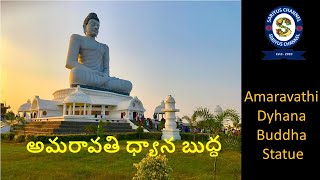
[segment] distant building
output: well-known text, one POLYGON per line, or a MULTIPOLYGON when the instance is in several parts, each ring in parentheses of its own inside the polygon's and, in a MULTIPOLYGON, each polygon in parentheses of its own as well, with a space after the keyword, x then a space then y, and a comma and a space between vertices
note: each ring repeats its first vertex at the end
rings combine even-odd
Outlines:
POLYGON ((163 100, 160 105, 159 105, 155 108, 154 113, 153 119, 157 121, 161 121, 162 119, 166 119, 164 118, 165 112, 162 110, 165 109, 165 104, 163 100))
POLYGON ((28 101, 20 106, 18 109, 18 113, 20 117, 23 117, 27 119, 28 120, 30 120, 31 114, 31 102, 29 98, 28 101))
POLYGON ((219 105, 216 105, 215 109, 214 107, 214 115, 218 115, 218 114, 223 112, 223 110, 219 105))
POLYGON ((5 103, 1 103, 1 120, 0 118, 1 122, 3 120, 5 120, 5 114, 7 113, 7 109, 8 109, 12 108, 10 106, 6 106, 6 104, 5 103))
POLYGON ((1 121, 4 120, 5 120, 5 115, 7 112, 7 110, 11 108, 10 106, 6 106, 6 104, 5 103, 1 103, 1 121))

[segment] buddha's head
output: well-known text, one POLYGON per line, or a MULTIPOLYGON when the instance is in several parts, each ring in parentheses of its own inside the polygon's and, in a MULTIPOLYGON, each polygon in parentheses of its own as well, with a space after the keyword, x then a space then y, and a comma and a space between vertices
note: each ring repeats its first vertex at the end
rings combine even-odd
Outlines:
POLYGON ((83 25, 84 32, 87 36, 96 37, 98 35, 99 31, 99 27, 100 25, 99 20, 96 13, 89 13, 89 14, 85 19, 83 25))

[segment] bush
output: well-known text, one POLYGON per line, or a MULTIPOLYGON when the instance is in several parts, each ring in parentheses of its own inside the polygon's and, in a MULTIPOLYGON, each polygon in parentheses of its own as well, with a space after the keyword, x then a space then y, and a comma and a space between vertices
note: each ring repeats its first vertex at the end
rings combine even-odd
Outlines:
POLYGON ((106 127, 107 127, 111 125, 111 123, 112 122, 108 121, 105 123, 106 127))
POLYGON ((97 132, 98 127, 94 125, 87 125, 89 126, 85 126, 85 131, 90 134, 96 134, 97 132))
POLYGON ((219 133, 219 140, 221 143, 224 150, 241 150, 241 136, 231 135, 226 134, 222 133, 219 133))
POLYGON ((27 142, 27 143, 33 140, 31 139, 34 139, 34 135, 27 134, 26 136, 25 134, 25 142, 27 142))
POLYGON ((209 134, 203 133, 196 133, 198 134, 192 133, 180 133, 181 137, 181 140, 190 141, 208 141, 209 139, 209 134))
POLYGON ((138 133, 136 132, 129 132, 125 133, 118 133, 113 135, 119 140, 134 140, 138 138, 138 133))
POLYGON ((15 114, 11 111, 8 112, 4 115, 6 120, 14 120, 15 118, 15 114))
POLYGON ((159 130, 162 130, 165 126, 165 121, 161 121, 159 125, 159 130))
POLYGON ((144 128, 140 126, 136 129, 136 131, 138 134, 138 138, 139 140, 144 132, 143 129, 144 131, 144 128))
POLYGON ((1 140, 10 141, 14 139, 15 135, 15 134, 11 132, 8 132, 4 134, 1 134, 1 140))
POLYGON ((14 141, 18 143, 24 142, 25 140, 25 135, 15 135, 14 137, 14 141))
POLYGON ((142 133, 140 137, 142 139, 158 140, 161 140, 162 134, 161 132, 150 132, 146 133, 142 133))
POLYGON ((165 180, 172 179, 170 176, 172 169, 168 164, 168 160, 165 155, 158 154, 160 155, 153 157, 148 155, 144 158, 137 164, 133 164, 135 165, 133 166, 137 168, 137 172, 133 178, 135 180, 143 180, 147 179, 154 180, 165 180))

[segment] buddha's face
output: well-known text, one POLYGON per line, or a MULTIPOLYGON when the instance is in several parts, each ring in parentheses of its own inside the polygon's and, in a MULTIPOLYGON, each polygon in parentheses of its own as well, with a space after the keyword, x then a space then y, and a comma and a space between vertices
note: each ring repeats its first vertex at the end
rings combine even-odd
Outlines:
POLYGON ((95 19, 91 19, 87 22, 89 23, 87 24, 85 29, 86 35, 93 37, 96 37, 98 35, 100 23, 96 20, 95 19))

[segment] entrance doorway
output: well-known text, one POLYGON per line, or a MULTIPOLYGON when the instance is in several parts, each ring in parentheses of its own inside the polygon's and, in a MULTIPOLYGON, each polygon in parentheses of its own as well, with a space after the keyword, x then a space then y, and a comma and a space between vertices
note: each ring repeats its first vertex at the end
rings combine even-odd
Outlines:
POLYGON ((121 119, 123 119, 126 114, 125 112, 121 112, 121 119))
POLYGON ((133 112, 133 120, 135 120, 137 115, 137 112, 133 112))

